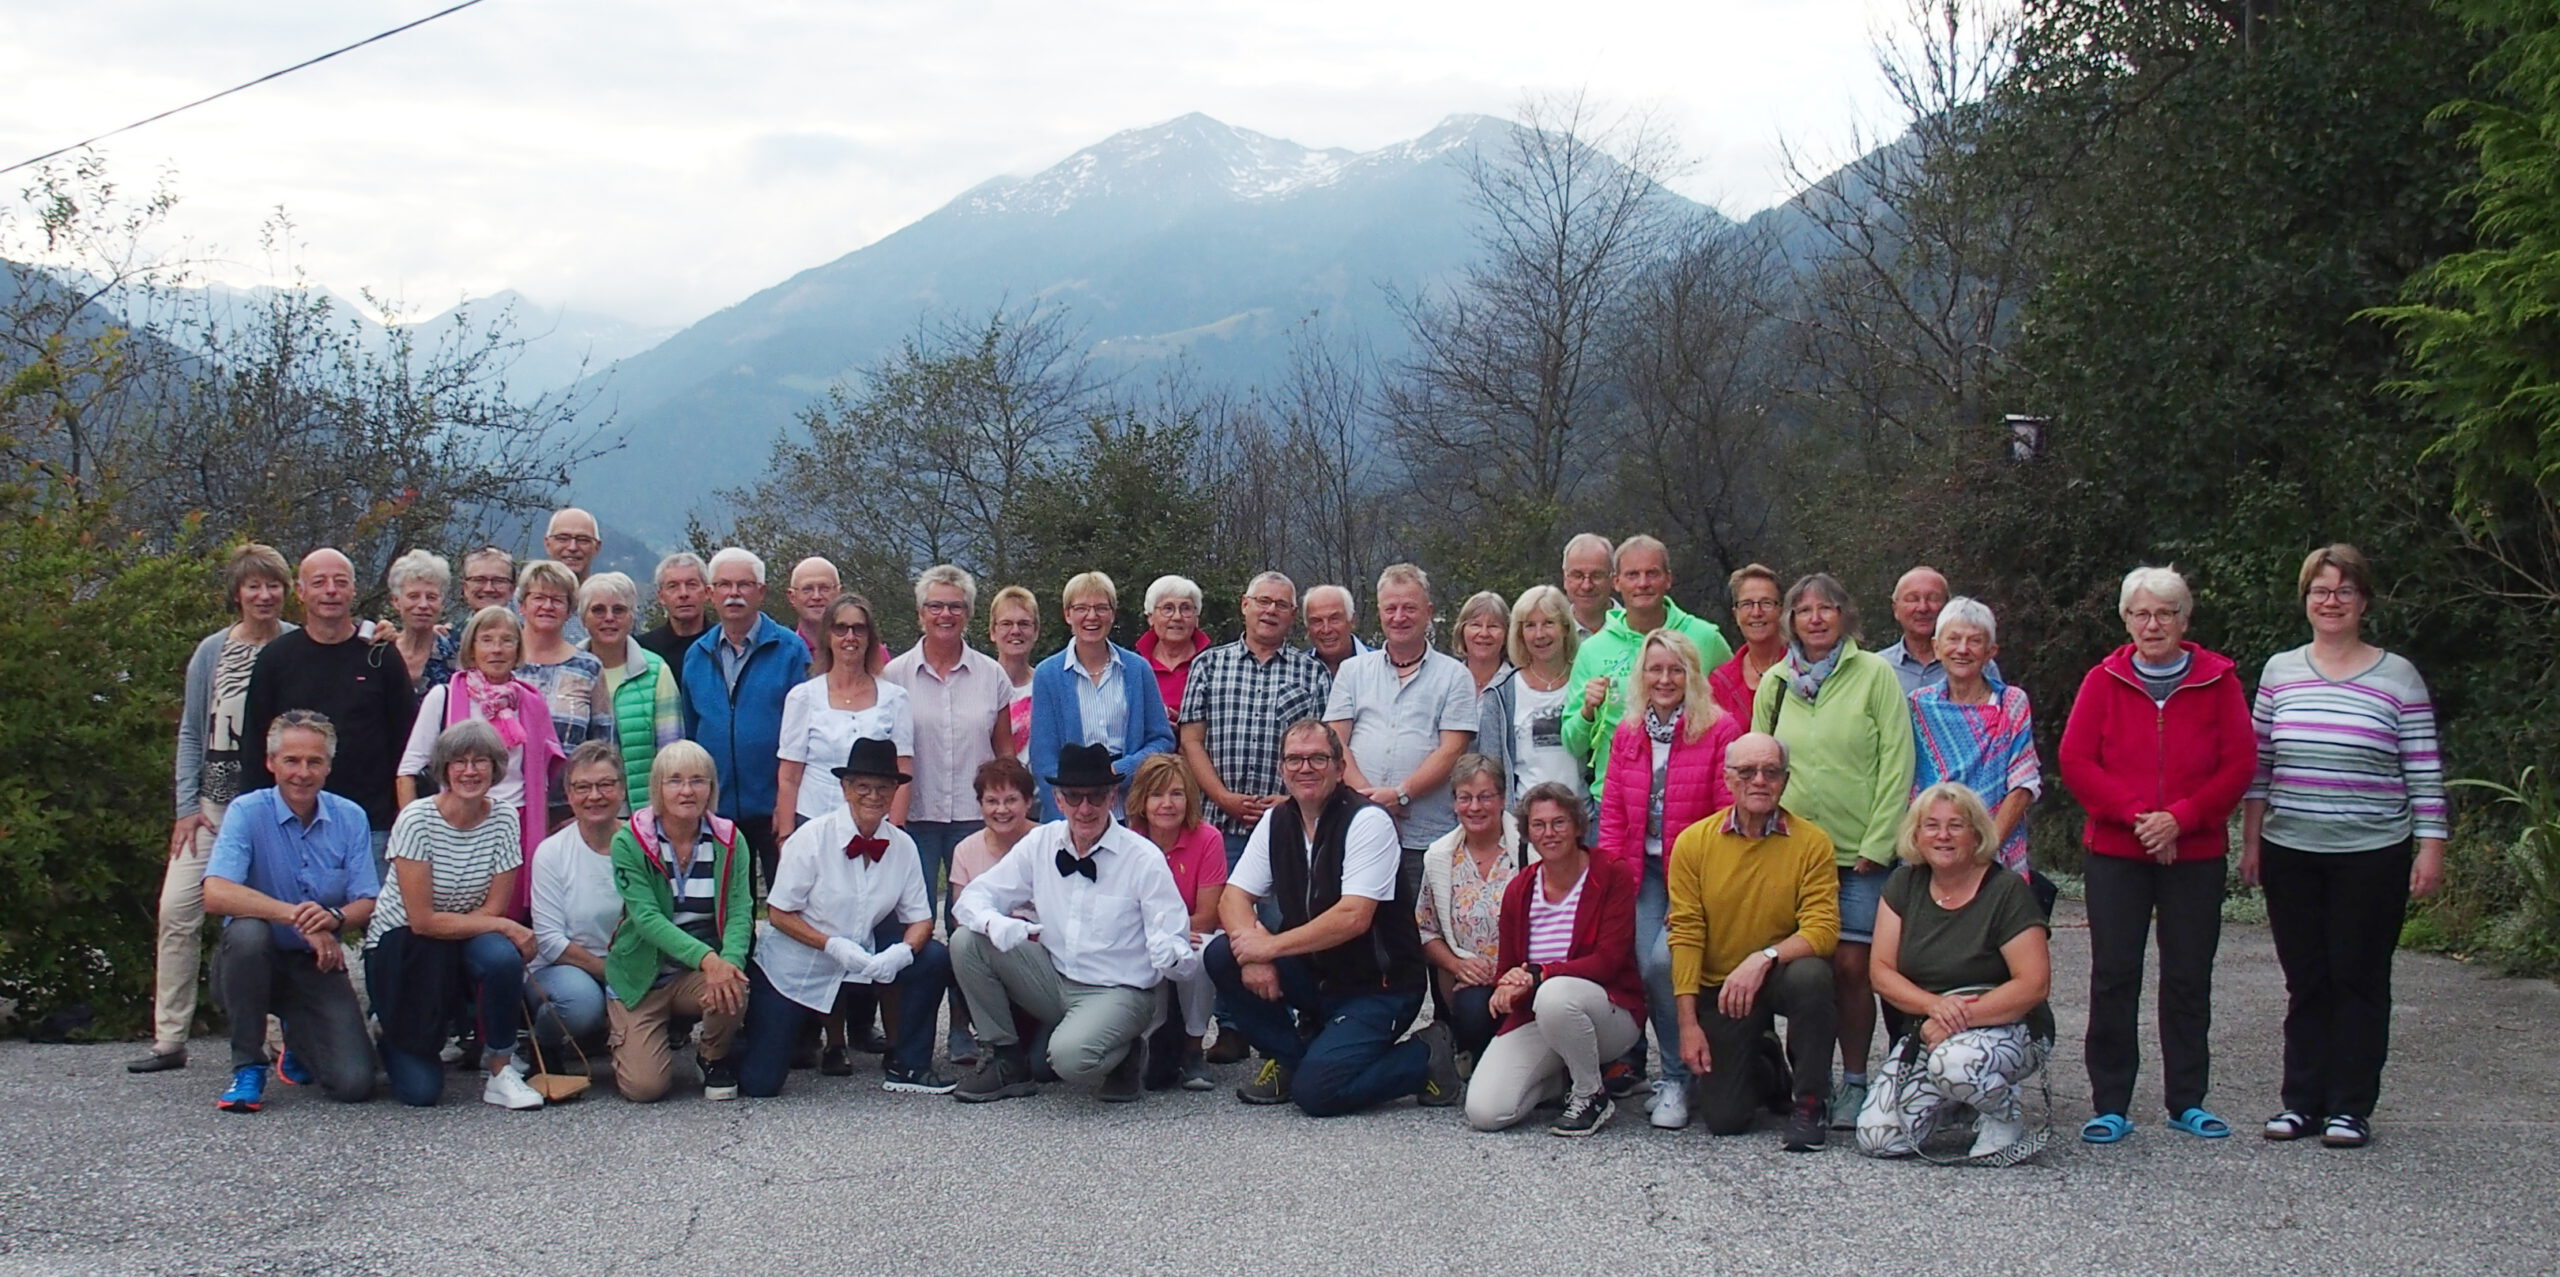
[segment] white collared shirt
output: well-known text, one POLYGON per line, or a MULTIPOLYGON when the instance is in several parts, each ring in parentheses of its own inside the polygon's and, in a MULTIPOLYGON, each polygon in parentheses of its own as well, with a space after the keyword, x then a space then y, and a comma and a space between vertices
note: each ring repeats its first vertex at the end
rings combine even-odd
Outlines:
MULTIPOLYGON (((849 858, 844 850, 858 828, 850 810, 838 809, 802 825, 784 842, 768 902, 770 908, 791 911, 822 935, 850 939, 867 951, 874 950, 873 931, 886 919, 908 924, 931 918, 919 855, 910 837, 884 819, 877 835, 888 840, 890 848, 876 864, 866 858, 849 858)), ((828 1012, 846 975, 834 958, 788 937, 768 923, 760 923, 754 958, 779 993, 812 1010, 828 1012)))
POLYGON ((1087 985, 1152 988, 1164 978, 1150 958, 1150 938, 1173 937, 1190 946, 1190 920, 1163 855, 1153 844, 1116 821, 1107 826, 1091 854, 1098 876, 1089 882, 1079 874, 1061 874, 1055 862, 1058 851, 1072 847, 1065 819, 1043 824, 1025 836, 1000 862, 967 884, 954 906, 956 923, 984 933, 987 921, 1030 902, 1039 917, 1039 939, 1062 977, 1087 985))

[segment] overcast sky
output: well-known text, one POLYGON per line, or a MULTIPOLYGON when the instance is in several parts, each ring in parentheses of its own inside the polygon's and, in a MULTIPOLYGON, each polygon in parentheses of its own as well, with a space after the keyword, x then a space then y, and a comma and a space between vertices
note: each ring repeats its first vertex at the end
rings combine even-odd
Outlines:
MULTIPOLYGON (((1887 124, 1874 41, 1900 28, 1905 0, 1474 0, 1295 0, 1282 4, 1161 0, 675 3, 670 0, 491 0, 422 28, 108 142, 112 168, 131 187, 167 168, 182 199, 173 227, 235 283, 267 277, 255 228, 279 204, 297 221, 305 273, 350 295, 361 286, 404 300, 413 318, 501 288, 647 323, 682 324, 887 234, 991 175, 1034 172, 1113 132, 1194 112, 1311 146, 1367 149, 1417 135, 1453 112, 1513 114, 1524 93, 1585 88, 1609 105, 1650 109, 1672 128, 1696 166, 1677 186, 1731 214, 1747 214, 1789 193, 1781 142, 1836 163, 1857 129, 1887 124)), ((14 5, 0 47, 0 165, 52 149, 430 13, 445 0, 255 0, 247 5, 87 0, 77 5, 14 5)))

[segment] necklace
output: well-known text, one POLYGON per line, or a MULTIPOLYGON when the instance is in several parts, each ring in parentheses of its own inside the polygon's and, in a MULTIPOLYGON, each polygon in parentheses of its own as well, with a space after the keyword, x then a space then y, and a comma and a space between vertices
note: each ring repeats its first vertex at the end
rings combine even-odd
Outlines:
POLYGON ((1411 661, 1401 661, 1396 659, 1392 651, 1387 651, 1386 656, 1392 668, 1400 673, 1409 672, 1419 667, 1429 656, 1429 649, 1426 645, 1411 661))
POLYGON ((1563 686, 1569 678, 1569 674, 1558 674, 1550 678, 1533 667, 1519 671, 1520 676, 1534 690, 1542 693, 1555 691, 1563 686))
POLYGON ((1962 888, 1951 892, 1941 892, 1933 878, 1931 886, 1931 897, 1940 908, 1952 911, 1966 903, 1977 894, 1983 876, 1978 872, 1973 881, 1962 888))

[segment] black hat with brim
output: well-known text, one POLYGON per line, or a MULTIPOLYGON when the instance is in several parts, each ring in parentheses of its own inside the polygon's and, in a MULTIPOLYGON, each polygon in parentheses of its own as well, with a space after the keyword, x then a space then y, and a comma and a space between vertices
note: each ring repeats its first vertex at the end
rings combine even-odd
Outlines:
POLYGON ((1121 780, 1112 767, 1116 754, 1105 746, 1071 743, 1061 748, 1056 772, 1045 779, 1052 788, 1075 788, 1080 789, 1115 788, 1121 780))
POLYGON ((864 737, 853 742, 844 765, 832 769, 837 778, 870 777, 891 779, 903 784, 911 780, 910 776, 899 769, 895 745, 887 739, 864 737))

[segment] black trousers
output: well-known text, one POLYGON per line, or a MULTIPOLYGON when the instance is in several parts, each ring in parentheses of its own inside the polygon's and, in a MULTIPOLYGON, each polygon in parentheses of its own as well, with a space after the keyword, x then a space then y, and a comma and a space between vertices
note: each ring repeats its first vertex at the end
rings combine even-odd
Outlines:
MULTIPOLYGON (((1783 1081, 1791 1096, 1827 1099, 1830 1087, 1830 1058, 1837 1042, 1837 1005, 1832 970, 1828 958, 1806 957, 1786 963, 1768 975, 1751 1010, 1741 1017, 1725 1017, 1716 1005, 1718 987, 1704 987, 1698 995, 1698 1018, 1708 1042, 1712 1070, 1698 1079, 1700 1115, 1712 1135, 1731 1135, 1751 1130, 1763 1102, 1783 1081), (1788 1019, 1785 1049, 1791 1077, 1773 1077, 1759 1042, 1773 1029, 1776 1015, 1788 1019)), ((1667 1051, 1678 1051, 1677 1042, 1662 1044, 1667 1051)))
POLYGON ((2226 863, 2220 858, 2161 864, 2153 860, 2090 853, 2084 863, 2092 965, 2088 1026, 2083 1044, 2094 1112, 2128 1114, 2140 1057, 2138 1015, 2147 941, 2155 931, 2160 957, 2157 1013, 2166 1110, 2173 1115, 2202 1104, 2209 1087, 2212 974, 2221 929, 2220 908, 2225 893, 2226 863))
POLYGON ((738 817, 735 822, 740 840, 753 854, 752 862, 757 874, 751 885, 751 895, 760 903, 768 893, 778 866, 779 844, 774 836, 772 814, 738 817))
POLYGON ((2283 1106, 2318 1119, 2332 1114, 2369 1118, 2376 1102, 2389 1041, 2392 963, 2408 900, 2413 847, 2406 842, 2364 852, 2311 853, 2270 843, 2262 844, 2261 876, 2276 953, 2286 979, 2289 1007, 2284 1021, 2283 1106))
POLYGON ((213 964, 213 993, 231 1022, 231 1067, 263 1066, 269 1062, 264 1042, 270 1013, 286 1020, 288 1049, 315 1074, 324 1092, 337 1101, 362 1102, 375 1091, 376 1053, 346 971, 320 971, 310 949, 277 949, 271 936, 280 928, 262 919, 233 917, 226 925, 213 964))
POLYGON ((1435 1017, 1450 1024, 1456 1049, 1481 1056, 1495 1035, 1499 1021, 1491 1014, 1489 1005, 1493 990, 1491 986, 1469 986, 1450 992, 1447 986, 1450 979, 1445 973, 1434 971, 1433 978, 1435 1017))

